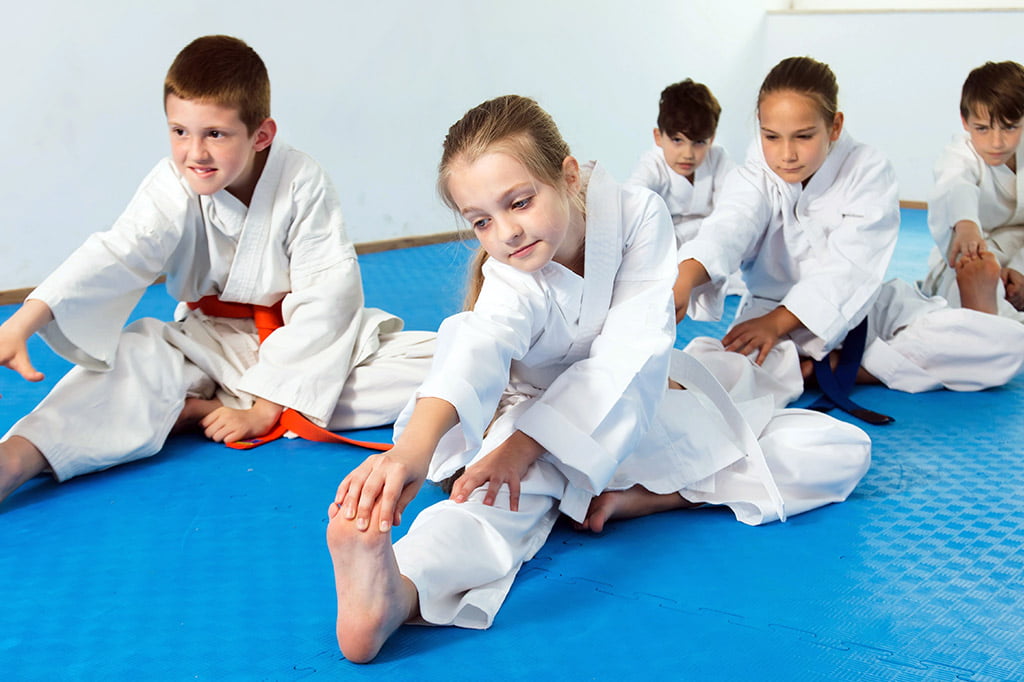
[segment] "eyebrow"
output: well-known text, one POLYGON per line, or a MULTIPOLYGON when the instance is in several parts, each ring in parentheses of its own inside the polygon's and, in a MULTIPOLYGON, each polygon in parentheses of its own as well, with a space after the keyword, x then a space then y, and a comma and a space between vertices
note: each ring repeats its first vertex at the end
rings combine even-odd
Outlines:
MULTIPOLYGON (((817 126, 816 125, 801 129, 793 132, 796 135, 809 132, 817 132, 817 126)), ((781 134, 777 132, 762 125, 760 128, 763 132, 766 132, 776 134, 781 134)))
MULTIPOLYGON (((513 186, 504 192, 499 198, 497 203, 502 204, 507 203, 511 197, 519 193, 524 189, 528 188, 532 190, 534 186, 533 183, 524 182, 513 186)), ((460 213, 464 216, 475 211, 480 211, 475 207, 469 206, 460 209, 460 213)))

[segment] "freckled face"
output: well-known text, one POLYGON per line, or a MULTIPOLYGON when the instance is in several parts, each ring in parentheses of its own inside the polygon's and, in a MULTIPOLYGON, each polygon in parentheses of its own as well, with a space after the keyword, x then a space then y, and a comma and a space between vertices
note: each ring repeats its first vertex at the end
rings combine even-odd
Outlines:
POLYGON ((979 107, 978 111, 971 113, 966 119, 962 118, 964 128, 969 134, 972 145, 988 166, 998 166, 1014 162, 1016 151, 1021 139, 1022 131, 1022 121, 1018 121, 1014 124, 1008 126, 1001 122, 992 119, 986 107, 979 107))
POLYGON ((687 178, 692 182, 695 170, 704 162, 714 137, 701 140, 691 140, 681 133, 667 133, 655 128, 654 135, 656 144, 661 148, 666 162, 673 171, 687 178))
POLYGON ((788 183, 806 183, 823 164, 828 154, 831 143, 839 138, 842 128, 842 114, 837 114, 835 121, 825 121, 819 106, 811 97, 794 91, 784 90, 770 93, 763 98, 758 108, 762 149, 769 168, 788 183))
POLYGON ((534 272, 553 260, 568 267, 576 261, 582 248, 582 231, 573 228, 574 209, 570 199, 576 187, 571 180, 566 190, 555 188, 536 179, 521 162, 511 155, 500 152, 489 152, 469 163, 455 161, 448 179, 448 191, 462 215, 471 225, 482 246, 491 258, 525 272, 534 272))
POLYGON ((192 189, 200 195, 211 195, 223 189, 233 190, 253 184, 255 154, 270 145, 268 140, 264 145, 259 130, 250 136, 244 123, 240 120, 237 110, 214 104, 182 99, 174 95, 168 95, 165 103, 170 139, 172 158, 178 170, 186 179, 192 189))

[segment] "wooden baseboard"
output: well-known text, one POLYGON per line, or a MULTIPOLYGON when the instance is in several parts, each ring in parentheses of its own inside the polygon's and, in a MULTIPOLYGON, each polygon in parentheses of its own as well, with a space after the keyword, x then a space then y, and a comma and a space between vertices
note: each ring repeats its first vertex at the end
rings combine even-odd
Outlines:
POLYGON ((457 231, 396 238, 372 242, 366 242, 355 245, 356 251, 360 255, 398 249, 457 241, 463 238, 463 233, 457 231))
POLYGON ((899 202, 901 208, 927 210, 927 202, 921 201, 902 200, 899 202))
MULTIPOLYGON (((405 248, 457 241, 463 237, 462 233, 455 231, 428 235, 412 236, 355 244, 356 252, 361 255, 405 248)), ((0 305, 21 304, 33 289, 33 287, 4 291, 0 291, 0 305)), ((160 283, 165 280, 161 278, 154 283, 160 283)))

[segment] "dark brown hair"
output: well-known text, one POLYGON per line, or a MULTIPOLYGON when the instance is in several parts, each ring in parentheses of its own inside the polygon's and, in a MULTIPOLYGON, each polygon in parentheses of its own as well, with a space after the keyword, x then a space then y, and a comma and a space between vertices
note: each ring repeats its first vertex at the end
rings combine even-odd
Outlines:
POLYGON ((1004 126, 1017 125, 1024 116, 1024 67, 1012 60, 1002 62, 988 62, 972 70, 963 84, 960 103, 961 116, 966 119, 973 114, 977 116, 982 108, 987 112, 990 123, 998 123, 1004 126))
POLYGON ((224 35, 212 35, 197 38, 179 52, 167 73, 164 86, 164 100, 172 94, 182 99, 215 104, 236 109, 249 134, 253 134, 270 115, 270 85, 267 70, 260 56, 242 40, 224 35))
POLYGON ((668 86, 662 92, 660 96, 657 124, 663 134, 671 135, 680 133, 692 141, 707 140, 715 135, 722 107, 706 85, 688 79, 668 86))

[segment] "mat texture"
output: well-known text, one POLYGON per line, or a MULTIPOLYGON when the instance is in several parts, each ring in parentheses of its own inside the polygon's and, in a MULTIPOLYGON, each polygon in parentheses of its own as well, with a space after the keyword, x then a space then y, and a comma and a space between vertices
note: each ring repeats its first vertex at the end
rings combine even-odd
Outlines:
MULTIPOLYGON (((973 394, 942 392, 911 396, 876 387, 860 389, 863 402, 898 419, 888 427, 866 427, 874 442, 872 468, 849 501, 759 529, 743 526, 721 509, 678 512, 613 524, 600 536, 580 534, 563 524, 521 573, 493 627, 487 631, 416 627, 401 628, 373 665, 356 666, 341 658, 334 639, 335 596, 324 536, 327 506, 338 482, 366 453, 350 447, 281 440, 251 451, 233 451, 195 436, 176 438, 154 458, 59 484, 36 478, 0 506, 0 674, 3 680, 251 680, 634 679, 658 676, 684 680, 1024 680, 1024 470, 1020 463, 1024 438, 1024 381, 1020 377, 1004 388, 973 394)), ((468 246, 445 244, 361 257, 367 303, 396 312, 414 329, 434 329, 444 316, 457 310, 468 246)), ((5 429, 36 402, 69 366, 34 339, 30 352, 48 380, 35 386, 0 371, 0 429, 5 429)), ((908 280, 922 276, 930 241, 921 211, 907 211, 892 272, 908 280)), ((173 305, 161 288, 152 288, 136 312, 167 319, 173 305)), ((687 322, 679 326, 679 345, 697 334, 722 334, 726 325, 687 322)), ((415 512, 441 497, 436 488, 427 487, 413 503, 415 512)), ((390 430, 377 428, 364 435, 385 440, 390 430)))

